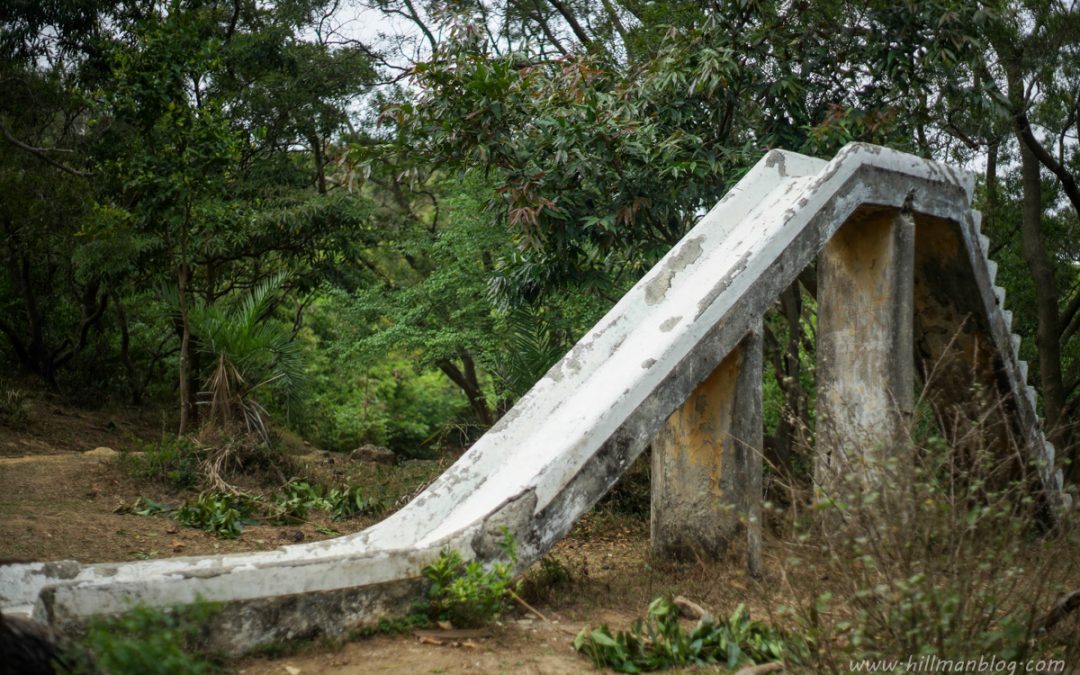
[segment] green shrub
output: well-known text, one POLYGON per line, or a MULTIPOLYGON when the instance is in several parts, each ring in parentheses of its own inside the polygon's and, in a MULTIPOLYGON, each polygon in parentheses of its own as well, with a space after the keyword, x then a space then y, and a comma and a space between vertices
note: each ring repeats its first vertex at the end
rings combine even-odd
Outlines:
POLYGON ((327 489, 320 485, 296 480, 290 482, 274 496, 267 516, 274 522, 303 522, 310 510, 326 511, 334 521, 344 520, 359 515, 377 514, 382 508, 376 499, 364 497, 360 486, 345 486, 327 489))
POLYGON ((366 443, 385 446, 410 457, 421 456, 442 432, 466 418, 468 406, 464 396, 441 372, 416 366, 417 354, 394 349, 379 349, 375 355, 361 355, 351 352, 355 329, 350 320, 342 321, 342 314, 348 315, 352 301, 342 294, 330 294, 314 302, 305 316, 305 326, 300 335, 306 350, 305 363, 312 394, 296 424, 298 431, 320 448, 333 451, 348 451, 366 443))
POLYGON ((328 490, 320 485, 294 479, 268 500, 248 494, 207 491, 187 501, 178 509, 142 496, 132 505, 123 511, 144 516, 159 515, 172 515, 183 525, 203 530, 222 538, 235 538, 241 534, 244 524, 257 519, 264 519, 275 524, 289 524, 305 522, 311 510, 325 511, 335 521, 362 515, 378 513, 382 507, 376 500, 364 497, 359 486, 345 486, 328 490))
POLYGON ((345 486, 330 489, 326 496, 327 509, 333 521, 338 521, 361 515, 378 514, 382 509, 381 505, 376 499, 364 497, 359 486, 345 486))
POLYGON ((187 606, 161 610, 139 606, 117 618, 93 621, 88 627, 85 637, 71 653, 71 673, 86 674, 102 672, 112 675, 195 675, 220 671, 220 659, 203 653, 208 620, 220 611, 218 606, 208 603, 200 602, 187 606))
POLYGON ((516 563, 516 544, 507 532, 501 545, 508 561, 498 561, 485 565, 475 560, 465 563, 456 550, 444 549, 436 561, 423 569, 423 576, 431 582, 428 593, 431 618, 438 621, 448 621, 456 627, 472 627, 482 625, 498 617, 508 608, 508 601, 514 592, 513 568, 516 563))
POLYGON ((782 660, 787 653, 802 651, 802 643, 761 622, 752 621, 744 606, 740 604, 728 620, 718 621, 706 613, 689 632, 685 631, 680 624, 678 607, 668 598, 657 598, 650 603, 646 616, 635 621, 630 630, 613 634, 605 624, 591 630, 583 629, 574 640, 574 648, 591 659, 596 667, 630 673, 661 670, 677 666, 706 666, 720 664, 731 669, 743 664, 755 664, 782 660))
POLYGON ((193 499, 188 501, 176 511, 176 519, 183 525, 204 530, 220 538, 236 538, 242 531, 243 524, 254 512, 257 506, 257 500, 251 496, 206 492, 193 499))
POLYGON ((310 510, 327 509, 328 505, 323 496, 323 490, 321 486, 304 481, 292 480, 272 498, 269 514, 270 521, 277 523, 291 523, 304 522, 310 510))

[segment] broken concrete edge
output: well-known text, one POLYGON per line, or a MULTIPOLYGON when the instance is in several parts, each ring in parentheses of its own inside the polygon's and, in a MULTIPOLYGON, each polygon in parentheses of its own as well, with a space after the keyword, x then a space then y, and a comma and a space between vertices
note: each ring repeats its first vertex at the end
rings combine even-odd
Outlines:
MULTIPOLYGON (((893 151, 858 144, 847 147, 829 164, 778 150, 768 154, 687 236, 694 244, 678 244, 490 432, 412 503, 383 522, 354 535, 266 552, 82 567, 73 580, 49 579, 33 596, 48 597, 48 607, 40 602, 36 617, 73 625, 91 616, 124 609, 135 602, 158 607, 204 599, 273 611, 277 598, 313 593, 337 593, 413 579, 444 545, 458 549, 467 560, 490 552, 484 537, 476 538, 489 518, 530 491, 529 507, 511 507, 504 520, 519 542, 519 565, 522 569, 545 553, 612 485, 649 442, 669 415, 759 321, 776 296, 809 264, 840 225, 862 204, 912 209, 957 223, 965 223, 973 182, 971 175, 893 151), (662 293, 653 290, 653 305, 645 302, 649 284, 664 276, 662 293), (670 324, 670 317, 697 317, 670 324)), ((0 594, 17 604, 29 589, 8 589, 0 575, 0 594)), ((243 632, 239 650, 265 642, 255 629, 243 632)))
MULTIPOLYGON (((254 567, 233 567, 187 575, 172 575, 118 583, 80 584, 71 581, 48 584, 41 590, 33 607, 32 619, 51 625, 59 634, 71 638, 83 635, 91 622, 118 617, 139 606, 166 610, 196 603, 208 603, 214 606, 202 628, 208 650, 228 656, 241 656, 281 641, 310 639, 315 637, 344 638, 356 632, 378 628, 380 620, 404 617, 415 610, 424 598, 430 582, 423 576, 423 569, 449 548, 469 554, 469 546, 460 540, 422 551, 390 551, 374 556, 345 556, 303 564, 293 563, 254 567), (287 588, 290 592, 276 592, 274 588, 287 588)), ((13 613, 14 607, 8 606, 4 613, 13 613)))
MULTIPOLYGON (((7 605, 4 613, 30 615, 68 637, 82 636, 91 622, 118 617, 139 606, 166 609, 206 602, 214 606, 202 629, 208 651, 236 657, 288 640, 304 640, 316 637, 343 638, 360 631, 377 629, 381 620, 404 617, 419 608, 430 585, 422 571, 447 550, 457 550, 468 563, 478 550, 488 564, 496 562, 512 563, 500 545, 512 528, 519 530, 532 514, 536 498, 531 491, 511 498, 479 526, 463 534, 458 540, 442 542, 423 550, 387 551, 365 556, 338 556, 334 558, 256 566, 218 567, 118 583, 83 583, 46 576, 44 568, 56 563, 38 563, 0 568, 9 578, 14 574, 47 579, 33 606, 7 605), (290 592, 276 592, 274 588, 289 588, 290 592)), ((63 574, 69 578, 78 563, 63 561, 63 574)), ((526 565, 518 563, 512 570, 519 575, 526 565)))
POLYGON ((75 579, 85 567, 76 561, 63 560, 48 562, 13 563, 0 566, 0 609, 6 614, 30 615, 37 597, 46 586, 75 579))

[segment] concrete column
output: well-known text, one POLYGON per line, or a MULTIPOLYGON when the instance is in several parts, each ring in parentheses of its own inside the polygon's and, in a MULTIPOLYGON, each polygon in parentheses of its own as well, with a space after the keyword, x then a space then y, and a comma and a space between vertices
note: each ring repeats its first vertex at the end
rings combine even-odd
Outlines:
POLYGON ((885 209, 865 209, 851 216, 827 244, 818 259, 817 398, 815 480, 824 497, 844 499, 873 490, 894 491, 904 485, 911 464, 905 429, 914 407, 913 314, 914 220, 907 214, 885 209))
POLYGON ((651 551, 653 555, 661 558, 718 559, 746 525, 751 573, 759 574, 762 474, 762 332, 759 323, 694 391, 685 403, 671 415, 652 445, 651 551))

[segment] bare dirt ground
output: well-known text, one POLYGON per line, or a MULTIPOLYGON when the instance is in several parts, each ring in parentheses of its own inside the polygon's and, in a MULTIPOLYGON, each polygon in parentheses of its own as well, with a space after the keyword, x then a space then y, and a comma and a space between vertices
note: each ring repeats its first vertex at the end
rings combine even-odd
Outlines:
MULTIPOLYGON (((520 606, 482 633, 461 639, 428 633, 374 636, 341 643, 316 642, 282 646, 275 652, 229 664, 238 673, 295 675, 299 673, 572 673, 593 671, 591 663, 572 649, 573 636, 583 627, 606 623, 614 629, 626 629, 656 595, 683 594, 722 614, 744 601, 756 616, 764 616, 782 586, 776 550, 764 583, 747 578, 739 552, 723 563, 654 563, 648 556, 648 520, 609 508, 590 513, 548 556, 549 563, 564 572, 556 582, 534 569, 527 574, 523 595, 544 618, 520 606)), ((140 496, 176 506, 192 494, 133 479, 123 470, 119 454, 96 448, 105 447, 121 453, 143 450, 161 436, 161 427, 151 416, 79 411, 58 404, 35 402, 25 429, 0 428, 0 562, 67 559, 94 562, 269 549, 283 544, 335 536, 318 530, 328 526, 341 533, 359 530, 375 521, 371 518, 332 523, 326 518, 292 526, 248 525, 238 539, 228 540, 182 526, 166 516, 141 516, 121 512, 140 496)), ((301 447, 304 470, 336 482, 358 483, 393 509, 457 458, 454 452, 434 460, 404 462, 394 467, 352 461, 301 447)))
POLYGON ((14 458, 30 456, 59 455, 85 452, 101 445, 120 451, 127 450, 133 451, 142 449, 142 443, 160 436, 163 425, 163 420, 149 412, 133 409, 89 412, 44 399, 34 399, 27 411, 27 421, 15 427, 0 425, 0 457, 14 458))

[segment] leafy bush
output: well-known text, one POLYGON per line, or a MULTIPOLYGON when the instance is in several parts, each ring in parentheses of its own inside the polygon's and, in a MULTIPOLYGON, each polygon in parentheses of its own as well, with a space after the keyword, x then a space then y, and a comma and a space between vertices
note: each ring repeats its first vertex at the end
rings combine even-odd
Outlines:
MULTIPOLYGON (((305 431, 318 446, 331 450, 346 451, 367 443, 386 446, 408 456, 419 456, 423 446, 430 444, 439 431, 460 418, 464 407, 463 400, 441 374, 431 371, 417 371, 408 358, 392 354, 379 363, 361 369, 342 379, 339 372, 328 372, 320 382, 324 387, 314 395, 305 423, 305 431)), ((335 371, 340 367, 336 361, 330 368, 335 371)))
POLYGON ((344 520, 359 515, 375 514, 382 510, 378 500, 364 497, 360 486, 344 486, 327 490, 323 486, 303 481, 289 481, 283 489, 274 496, 268 516, 274 521, 283 522, 292 522, 303 521, 310 510, 319 510, 327 512, 334 521, 344 520))
POLYGON ((72 651, 70 660, 73 664, 71 673, 86 674, 102 672, 112 675, 194 675, 219 671, 218 659, 202 654, 207 621, 220 610, 216 605, 200 602, 192 605, 163 610, 139 606, 118 618, 94 621, 88 627, 87 634, 79 645, 82 649, 72 651))
POLYGON ((178 509, 142 496, 123 511, 143 516, 172 515, 183 525, 203 530, 222 538, 235 538, 241 534, 244 523, 260 517, 276 524, 304 522, 311 510, 325 511, 336 521, 362 515, 378 513, 382 505, 376 500, 364 497, 359 486, 344 486, 327 490, 324 486, 294 479, 268 500, 250 494, 207 491, 187 501, 178 509))
POLYGON ((312 386, 310 399, 297 423, 298 430, 320 448, 335 451, 348 451, 366 443, 385 446, 408 456, 423 455, 423 447, 432 445, 441 431, 463 419, 466 403, 463 395, 438 371, 417 366, 417 355, 391 346, 379 349, 375 355, 362 355, 351 352, 355 321, 365 321, 362 317, 352 317, 352 301, 343 294, 332 293, 315 301, 305 315, 306 323, 299 335, 304 344, 307 376, 312 386))
POLYGON ((337 521, 344 520, 359 515, 375 514, 381 511, 381 505, 376 499, 364 497, 359 486, 344 486, 340 488, 333 488, 328 491, 326 498, 327 508, 332 520, 337 521))
POLYGON ((305 521, 309 511, 313 509, 323 509, 327 507, 321 486, 304 481, 292 480, 282 490, 275 494, 272 499, 269 511, 269 516, 272 522, 283 523, 293 523, 305 521))
POLYGON ((719 622, 708 613, 687 633, 680 624, 678 607, 668 598, 657 598, 650 603, 646 617, 636 620, 629 631, 621 631, 614 635, 605 624, 593 630, 583 629, 574 640, 575 649, 589 657, 596 667, 609 667, 617 671, 631 673, 662 670, 675 666, 704 666, 720 664, 732 669, 741 664, 754 664, 782 660, 787 652, 802 650, 801 641, 791 638, 763 623, 753 621, 741 603, 728 620, 719 622))
POLYGON ((472 627, 481 625, 496 618, 508 608, 508 600, 514 591, 513 576, 513 567, 517 559, 515 542, 507 532, 501 544, 508 561, 499 561, 485 565, 475 560, 465 563, 458 552, 452 549, 444 549, 436 561, 423 569, 423 576, 431 582, 428 593, 431 618, 438 621, 448 621, 456 627, 472 627))
POLYGON ((206 419, 204 424, 223 430, 241 428, 260 437, 266 445, 270 444, 268 413, 264 405, 272 397, 287 414, 301 404, 305 378, 301 349, 288 325, 273 318, 272 313, 287 275, 279 272, 260 283, 226 307, 220 302, 213 305, 196 304, 192 309, 191 320, 195 334, 200 335, 199 348, 213 364, 205 382, 206 419), (261 388, 270 390, 259 401, 261 388))
POLYGON ((257 501, 252 496, 205 492, 194 499, 188 501, 176 511, 176 519, 183 525, 200 529, 226 539, 236 538, 242 531, 243 522, 251 516, 256 509, 257 501))

